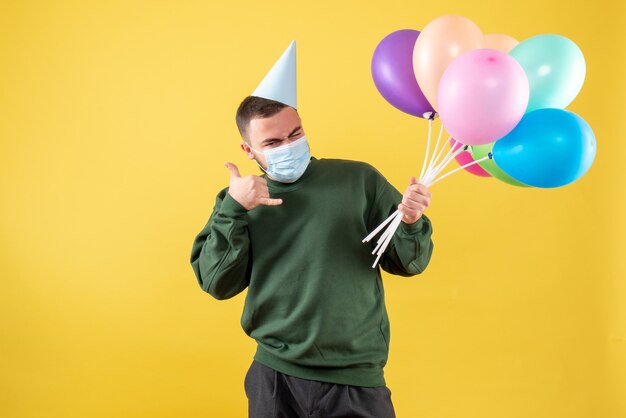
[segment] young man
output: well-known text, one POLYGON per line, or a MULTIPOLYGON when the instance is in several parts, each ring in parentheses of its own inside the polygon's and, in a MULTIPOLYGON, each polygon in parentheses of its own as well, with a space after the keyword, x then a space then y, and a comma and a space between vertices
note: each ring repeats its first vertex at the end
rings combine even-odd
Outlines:
POLYGON ((423 213, 430 203, 431 193, 413 178, 402 196, 373 166, 361 162, 311 157, 301 120, 295 108, 295 97, 274 95, 284 101, 273 100, 267 96, 248 96, 239 106, 236 121, 243 140, 240 149, 266 173, 261 176, 242 176, 234 163, 225 164, 230 173, 230 186, 219 192, 212 215, 193 243, 191 258, 192 267, 202 289, 218 299, 230 298, 247 289, 241 324, 245 332, 257 341, 257 351, 243 383, 249 402, 249 416, 254 418, 277 417, 395 417, 391 396, 383 375, 389 348, 390 332, 380 268, 392 274, 411 276, 425 271, 433 250, 431 222, 423 213), (373 243, 363 244, 362 239, 399 207, 403 215, 401 224, 376 268, 371 268, 373 243))

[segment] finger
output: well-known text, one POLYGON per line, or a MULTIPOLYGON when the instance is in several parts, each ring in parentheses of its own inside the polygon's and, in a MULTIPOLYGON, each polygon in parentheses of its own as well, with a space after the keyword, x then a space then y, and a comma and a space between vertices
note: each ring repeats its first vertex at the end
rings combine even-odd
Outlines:
POLYGON ((409 210, 403 203, 400 203, 398 206, 398 211, 404 215, 405 217, 406 215, 406 211, 409 210))
POLYGON ((421 194, 430 198, 432 195, 430 191, 427 186, 423 185, 421 185, 418 192, 421 194))
POLYGON ((417 184, 417 180, 413 175, 409 180, 409 185, 417 184))
POLYGON ((427 197, 416 193, 408 193, 403 196, 402 202, 406 204, 410 203, 428 205, 430 202, 430 198, 427 197))
POLYGON ((419 207, 421 206, 416 207, 412 207, 404 203, 400 203, 399 205, 399 209, 403 214, 410 215, 415 215, 418 211, 419 213, 419 207))
POLYGON ((232 177, 240 178, 241 176, 237 167, 235 164, 228 162, 227 161, 224 165, 229 171, 232 179, 232 177))
POLYGON ((273 206, 281 205, 283 202, 283 200, 281 199, 265 198, 265 197, 259 199, 259 203, 262 205, 273 206))
POLYGON ((423 195, 427 196, 431 196, 431 193, 427 187, 421 184, 412 184, 408 186, 408 189, 416 192, 423 195))
POLYGON ((426 199, 431 199, 432 196, 430 192, 424 192, 420 190, 414 190, 410 188, 406 190, 404 195, 407 196, 412 196, 412 198, 421 197, 425 198, 426 199))
POLYGON ((403 214, 403 218, 407 220, 410 220, 417 216, 417 215, 421 212, 416 210, 412 209, 401 203, 399 206, 399 211, 403 214))
POLYGON ((405 190, 404 196, 410 196, 417 197, 430 198, 425 194, 419 192, 419 191, 412 189, 412 186, 411 186, 405 190))
POLYGON ((423 212, 430 205, 427 203, 422 202, 404 201, 403 199, 402 203, 408 210, 419 211, 423 212))

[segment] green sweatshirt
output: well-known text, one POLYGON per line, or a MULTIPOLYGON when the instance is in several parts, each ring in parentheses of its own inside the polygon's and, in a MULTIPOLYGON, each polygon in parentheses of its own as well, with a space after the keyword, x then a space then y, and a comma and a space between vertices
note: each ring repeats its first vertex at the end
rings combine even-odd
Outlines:
POLYGON ((396 210, 403 196, 374 167, 363 162, 312 158, 303 176, 293 184, 281 183, 266 177, 271 197, 284 199, 281 206, 260 206, 248 211, 229 195, 227 187, 219 193, 210 219, 194 240, 190 263, 202 289, 218 299, 232 298, 248 287, 241 322, 244 331, 258 342, 255 360, 283 373, 306 379, 349 385, 373 387, 385 385, 383 369, 388 357, 390 332, 380 268, 392 274, 410 276, 420 273, 426 268, 433 250, 431 221, 424 215, 414 224, 401 223, 376 269, 371 267, 375 257, 372 253, 377 240, 362 244, 364 237, 396 210))

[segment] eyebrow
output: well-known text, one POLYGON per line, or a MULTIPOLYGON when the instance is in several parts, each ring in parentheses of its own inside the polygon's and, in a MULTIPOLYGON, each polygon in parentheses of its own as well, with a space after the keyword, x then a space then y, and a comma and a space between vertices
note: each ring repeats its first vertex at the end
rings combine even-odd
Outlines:
MULTIPOLYGON (((266 144, 272 141, 282 141, 282 138, 267 138, 262 141, 262 145, 265 144, 266 144)), ((290 137, 294 135, 297 131, 301 129, 301 126, 297 126, 288 136, 290 137)))

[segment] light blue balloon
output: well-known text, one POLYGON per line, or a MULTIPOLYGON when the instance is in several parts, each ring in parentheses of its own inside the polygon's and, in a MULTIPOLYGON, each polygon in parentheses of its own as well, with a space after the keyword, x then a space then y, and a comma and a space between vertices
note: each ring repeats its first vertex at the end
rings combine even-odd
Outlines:
POLYGON ((570 183, 580 178, 592 165, 596 152, 596 141, 591 127, 579 116, 567 110, 549 108, 540 109, 527 113, 510 133, 495 142, 492 154, 497 165, 510 176, 521 182, 535 187, 546 188, 559 187, 570 183))
POLYGON ((526 112, 543 108, 565 108, 571 103, 581 90, 586 75, 586 65, 584 57, 578 46, 572 41, 560 35, 547 34, 528 38, 513 48, 509 53, 514 59, 519 62, 528 77, 530 89, 530 98, 526 112))

